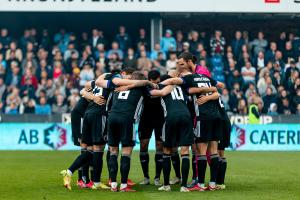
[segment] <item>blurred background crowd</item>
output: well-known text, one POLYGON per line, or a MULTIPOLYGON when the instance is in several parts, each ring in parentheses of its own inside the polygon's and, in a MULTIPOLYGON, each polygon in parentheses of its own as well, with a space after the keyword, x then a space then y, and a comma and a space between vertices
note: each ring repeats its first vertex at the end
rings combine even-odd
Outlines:
POLYGON ((120 26, 113 40, 107 38, 104 32, 96 28, 90 31, 78 34, 62 29, 52 35, 46 29, 39 31, 34 28, 26 29, 21 37, 14 37, 7 28, 0 28, 0 112, 8 114, 20 114, 27 113, 46 114, 65 113, 70 112, 79 98, 79 92, 86 82, 95 79, 101 74, 116 69, 121 69, 129 67, 142 71, 146 76, 150 70, 156 70, 163 74, 176 67, 177 56, 183 52, 190 52, 196 55, 198 59, 197 64, 209 70, 213 78, 226 84, 226 88, 220 93, 227 113, 247 114, 249 102, 256 98, 261 113, 272 115, 285 114, 283 115, 300 114, 300 40, 295 33, 281 32, 276 40, 271 40, 262 32, 258 32, 255 37, 251 37, 247 31, 232 31, 232 38, 224 38, 220 29, 213 32, 203 32, 195 30, 187 31, 166 29, 160 42, 155 44, 152 50, 149 33, 143 28, 139 29, 138 37, 132 37, 128 34, 125 26, 120 26))

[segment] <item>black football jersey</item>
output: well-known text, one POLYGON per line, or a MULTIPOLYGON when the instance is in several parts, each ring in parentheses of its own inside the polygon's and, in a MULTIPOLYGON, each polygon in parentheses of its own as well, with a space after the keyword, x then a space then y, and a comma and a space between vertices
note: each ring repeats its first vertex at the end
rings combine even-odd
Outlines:
POLYGON ((159 97, 149 97, 151 96, 144 98, 144 107, 143 111, 141 115, 141 120, 151 121, 160 122, 164 120, 164 112, 161 103, 161 98, 159 97))
MULTIPOLYGON (((111 89, 112 88, 105 88, 99 87, 95 85, 95 81, 92 81, 91 84, 92 88, 92 92, 94 96, 102 96, 107 100, 109 96, 111 89)), ((87 113, 99 114, 101 115, 105 113, 106 111, 106 105, 99 105, 94 102, 90 102, 88 105, 86 112, 87 113)), ((110 85, 112 85, 111 83, 110 85)))
POLYGON ((122 115, 130 119, 134 119, 136 122, 139 121, 142 110, 143 110, 144 100, 145 97, 149 96, 149 91, 147 87, 141 87, 137 88, 134 88, 130 90, 126 91, 118 92, 113 92, 112 99, 112 105, 109 114, 112 115, 122 115))
MULTIPOLYGON (((196 101, 199 96, 200 98, 200 94, 195 94, 197 95, 192 95, 192 96, 194 103, 195 113, 198 119, 202 120, 219 119, 221 118, 219 110, 219 106, 217 101, 209 101, 204 104, 199 106, 196 101)), ((214 80, 210 78, 203 75, 197 74, 193 74, 182 77, 183 82, 184 82, 183 86, 186 88, 195 87, 207 87, 216 86, 217 82, 214 80)))
POLYGON ((82 118, 83 117, 86 110, 89 104, 89 100, 88 102, 84 97, 80 97, 80 98, 77 102, 74 108, 73 109, 73 110, 77 110, 80 114, 82 118))
POLYGON ((225 107, 221 98, 220 96, 218 100, 217 100, 219 105, 219 109, 222 121, 223 120, 228 120, 229 118, 225 110, 225 107))
MULTIPOLYGON (((186 115, 190 116, 190 113, 187 106, 187 96, 184 89, 183 88, 179 86, 175 86, 171 93, 163 97, 161 103, 164 110, 164 115, 166 118, 169 117, 186 115)), ((166 86, 160 85, 159 84, 160 89, 164 88, 166 86)))

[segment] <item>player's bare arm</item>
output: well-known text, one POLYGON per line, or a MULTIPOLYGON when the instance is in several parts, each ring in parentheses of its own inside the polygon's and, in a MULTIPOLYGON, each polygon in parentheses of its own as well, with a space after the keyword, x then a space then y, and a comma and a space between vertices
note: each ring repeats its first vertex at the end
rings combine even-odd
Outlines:
POLYGON ((99 105, 105 105, 106 103, 106 101, 103 96, 96 96, 92 94, 93 93, 87 91, 84 89, 83 88, 80 92, 81 96, 88 100, 88 101, 92 101, 99 105))
MULTIPOLYGON (((133 80, 117 78, 113 78, 115 79, 112 79, 112 82, 117 86, 127 86, 137 84, 139 87, 149 85, 153 86, 152 82, 150 85, 149 81, 145 80, 133 80)), ((96 85, 103 88, 107 88, 108 86, 108 80, 104 80, 100 78, 98 78, 95 83, 96 83, 96 85)))
POLYGON ((202 96, 197 99, 197 103, 198 105, 202 105, 209 101, 216 100, 218 99, 220 95, 219 94, 218 92, 213 92, 213 94, 209 95, 202 96))
POLYGON ((153 96, 158 97, 162 97, 167 95, 171 93, 175 86, 171 85, 169 85, 160 90, 154 90, 150 91, 150 94, 153 96))
POLYGON ((92 88, 91 81, 89 81, 85 83, 84 89, 89 92, 90 90, 91 92, 92 88))
POLYGON ((226 88, 225 87, 225 84, 221 82, 218 81, 216 87, 222 89, 226 88))
POLYGON ((217 88, 215 87, 201 87, 199 88, 195 87, 191 87, 193 88, 189 88, 188 91, 189 94, 199 94, 197 93, 205 94, 213 92, 217 92, 217 88))
POLYGON ((134 88, 140 87, 149 86, 156 89, 157 88, 158 88, 157 84, 152 83, 151 81, 145 80, 141 80, 137 82, 137 83, 124 86, 121 86, 115 89, 116 92, 126 91, 134 88))
POLYGON ((160 83, 163 85, 182 85, 184 83, 182 79, 180 78, 171 78, 166 80, 165 80, 162 82, 160 83))

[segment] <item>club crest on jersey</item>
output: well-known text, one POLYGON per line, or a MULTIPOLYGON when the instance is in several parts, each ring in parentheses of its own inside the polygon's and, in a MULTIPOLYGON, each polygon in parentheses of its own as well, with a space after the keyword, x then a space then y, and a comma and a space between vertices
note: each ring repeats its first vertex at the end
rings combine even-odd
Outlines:
POLYGON ((56 150, 60 148, 65 145, 66 145, 67 141, 67 138, 66 129, 59 126, 55 124, 44 130, 44 144, 56 150))
POLYGON ((245 136, 246 130, 241 128, 238 126, 234 124, 232 125, 231 138, 230 145, 233 150, 239 149, 239 148, 245 144, 246 137, 245 136))

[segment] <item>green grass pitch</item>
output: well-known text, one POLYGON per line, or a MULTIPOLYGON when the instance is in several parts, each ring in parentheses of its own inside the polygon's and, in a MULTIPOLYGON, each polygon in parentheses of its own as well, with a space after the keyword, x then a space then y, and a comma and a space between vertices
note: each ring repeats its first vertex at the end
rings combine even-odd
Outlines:
MULTIPOLYGON (((219 200, 226 199, 231 200, 236 199, 251 200, 256 199, 260 199, 264 200, 269 199, 300 199, 300 152, 228 152, 226 156, 228 160, 228 171, 226 181, 227 189, 223 191, 182 193, 178 192, 179 188, 178 186, 172 188, 172 192, 159 192, 155 186, 135 186, 137 193, 114 193, 106 191, 93 191, 85 189, 79 189, 75 186, 77 175, 73 177, 73 191, 67 191, 62 185, 62 179, 59 173, 61 169, 66 169, 78 154, 78 152, 72 151, 60 152, 62 151, 0 151, 0 178, 1 182, 0 191, 0 200, 7 200, 13 199, 24 200, 30 199, 35 200, 73 200, 77 199, 84 200, 100 199, 107 200, 157 200, 202 199, 219 200)), ((130 178, 137 182, 142 181, 142 173, 137 152, 135 152, 132 159, 130 178)), ((151 157, 150 175, 154 175, 154 158, 152 152, 151 157)), ((105 164, 102 177, 105 183, 107 179, 107 170, 105 164)))

